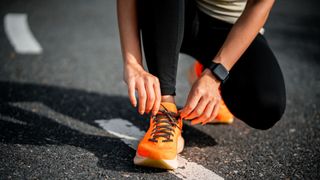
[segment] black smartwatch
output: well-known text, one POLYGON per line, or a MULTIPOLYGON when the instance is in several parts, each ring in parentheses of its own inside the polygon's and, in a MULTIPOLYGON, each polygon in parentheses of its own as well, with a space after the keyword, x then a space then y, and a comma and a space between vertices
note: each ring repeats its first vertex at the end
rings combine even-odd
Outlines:
POLYGON ((210 66, 208 68, 212 73, 215 77, 223 83, 228 79, 229 72, 228 71, 223 65, 219 63, 211 62, 210 66))

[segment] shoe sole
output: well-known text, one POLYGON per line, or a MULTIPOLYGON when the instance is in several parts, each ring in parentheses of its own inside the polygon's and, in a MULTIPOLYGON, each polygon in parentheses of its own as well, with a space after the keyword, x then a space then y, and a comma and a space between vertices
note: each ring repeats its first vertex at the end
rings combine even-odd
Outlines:
MULTIPOLYGON (((177 156, 173 159, 154 159, 147 157, 141 156, 137 154, 136 155, 134 158, 134 164, 141 166, 153 167, 158 168, 170 170, 176 169, 178 166, 177 156)), ((183 151, 184 145, 184 139, 180 136, 178 139, 178 146, 177 153, 179 153, 183 151)))
POLYGON ((232 124, 234 120, 234 118, 232 118, 228 120, 216 120, 216 119, 212 121, 208 122, 208 124, 232 124))

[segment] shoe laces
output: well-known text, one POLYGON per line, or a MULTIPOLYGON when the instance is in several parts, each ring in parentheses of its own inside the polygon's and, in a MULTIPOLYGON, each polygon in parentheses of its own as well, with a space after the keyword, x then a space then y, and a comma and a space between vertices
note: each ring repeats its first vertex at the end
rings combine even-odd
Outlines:
POLYGON ((160 105, 164 108, 159 110, 160 113, 159 113, 155 115, 151 118, 154 122, 153 130, 152 131, 151 136, 153 137, 149 138, 149 141, 156 142, 158 142, 158 140, 157 139, 161 137, 165 138, 166 139, 161 141, 164 142, 171 142, 173 141, 172 136, 174 136, 175 131, 175 127, 176 127, 182 131, 178 124, 179 114, 172 112, 168 111, 163 105, 160 105))

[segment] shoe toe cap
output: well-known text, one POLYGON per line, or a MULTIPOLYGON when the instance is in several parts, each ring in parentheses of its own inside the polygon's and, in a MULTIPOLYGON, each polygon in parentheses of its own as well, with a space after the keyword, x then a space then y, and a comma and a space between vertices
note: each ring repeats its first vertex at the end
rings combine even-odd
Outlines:
POLYGON ((171 149, 173 148, 166 148, 162 147, 162 148, 155 145, 145 144, 139 144, 137 151, 137 153, 141 156, 148 157, 152 159, 166 159, 168 160, 176 158, 177 154, 177 152, 173 150, 171 149))

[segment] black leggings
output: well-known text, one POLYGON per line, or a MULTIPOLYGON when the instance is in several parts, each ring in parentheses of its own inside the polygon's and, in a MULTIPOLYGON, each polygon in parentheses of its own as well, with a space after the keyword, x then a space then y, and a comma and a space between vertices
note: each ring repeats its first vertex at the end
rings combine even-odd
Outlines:
MULTIPOLYGON (((175 95, 175 89, 178 57, 180 51, 192 56, 207 67, 221 47, 231 28, 233 25, 213 18, 201 12, 197 8, 194 0, 140 0, 138 3, 138 20, 141 31, 145 56, 149 72, 159 78, 162 95, 175 95)), ((277 61, 264 36, 259 33, 252 43, 230 71, 229 78, 221 87, 222 97, 230 111, 238 118, 252 127, 259 129, 267 129, 273 126, 276 122, 280 120, 284 112, 286 104, 286 98, 284 81, 283 76, 277 61)))

